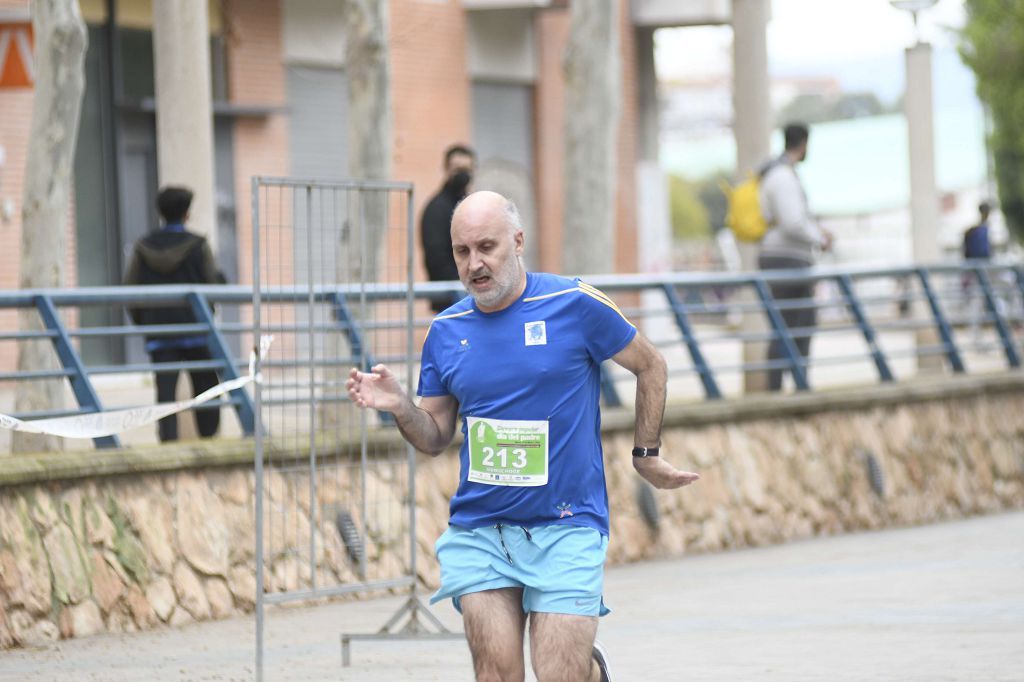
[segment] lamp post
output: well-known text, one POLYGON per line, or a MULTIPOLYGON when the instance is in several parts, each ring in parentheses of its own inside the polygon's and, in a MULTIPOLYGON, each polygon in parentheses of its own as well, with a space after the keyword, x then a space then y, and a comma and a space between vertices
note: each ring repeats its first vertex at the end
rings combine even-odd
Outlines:
MULTIPOLYGON (((911 233, 912 237, 912 259, 915 264, 935 263, 940 257, 938 237, 938 196, 935 175, 934 132, 932 92, 932 46, 921 39, 918 23, 918 13, 933 6, 937 0, 890 0, 892 7, 912 13, 915 30, 915 43, 905 50, 905 85, 904 108, 907 125, 909 149, 911 233)), ((922 356, 918 355, 918 370, 940 370, 943 362, 939 356, 922 356)), ((917 347, 935 344, 937 335, 929 327, 917 332, 917 347)), ((915 311, 915 317, 928 315, 921 300, 915 311)))

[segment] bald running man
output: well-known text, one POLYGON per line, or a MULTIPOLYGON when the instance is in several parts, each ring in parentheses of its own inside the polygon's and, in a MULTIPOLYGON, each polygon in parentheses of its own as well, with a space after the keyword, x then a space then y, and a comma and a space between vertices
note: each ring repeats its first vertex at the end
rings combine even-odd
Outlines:
POLYGON ((634 463, 637 473, 657 488, 679 488, 698 480, 698 474, 678 470, 658 455, 666 389, 666 361, 602 292, 580 280, 526 271, 522 260, 524 235, 515 203, 494 192, 475 192, 457 206, 452 220, 452 245, 459 276, 469 295, 434 318, 424 343, 416 406, 384 364, 365 373, 352 368, 347 384, 350 397, 358 406, 391 412, 403 436, 418 450, 436 456, 450 446, 458 423, 464 438, 460 451, 460 484, 450 504, 450 526, 436 543, 442 583, 431 603, 448 597, 462 614, 478 682, 520 682, 525 679, 524 636, 528 620, 532 666, 538 682, 606 682, 611 680, 607 656, 595 639, 599 617, 609 612, 603 601, 603 576, 609 529, 599 412, 600 363, 609 358, 637 376, 634 463))

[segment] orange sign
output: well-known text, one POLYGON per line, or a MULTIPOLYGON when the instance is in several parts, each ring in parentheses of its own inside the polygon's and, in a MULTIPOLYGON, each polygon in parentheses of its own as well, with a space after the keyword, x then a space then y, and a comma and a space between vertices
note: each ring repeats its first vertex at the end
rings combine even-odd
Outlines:
POLYGON ((0 88, 9 88, 32 87, 34 80, 34 67, 32 41, 32 27, 30 22, 21 22, 17 23, 0 23, 0 88))

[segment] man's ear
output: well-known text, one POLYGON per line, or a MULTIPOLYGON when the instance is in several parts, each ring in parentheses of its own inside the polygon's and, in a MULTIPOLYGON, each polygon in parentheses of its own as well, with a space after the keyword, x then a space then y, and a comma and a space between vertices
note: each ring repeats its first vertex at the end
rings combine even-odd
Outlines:
POLYGON ((514 236, 515 246, 515 252, 517 256, 522 256, 524 252, 524 247, 525 241, 524 232, 521 230, 517 230, 514 236))

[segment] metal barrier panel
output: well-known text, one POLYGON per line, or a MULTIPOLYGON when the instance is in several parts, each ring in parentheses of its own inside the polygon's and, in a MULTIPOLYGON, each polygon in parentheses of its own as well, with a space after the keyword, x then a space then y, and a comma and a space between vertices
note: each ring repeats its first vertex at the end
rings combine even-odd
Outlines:
POLYGON ((411 448, 384 436, 393 428, 385 418, 350 404, 345 386, 350 367, 368 367, 378 360, 385 361, 410 393, 413 387, 412 186, 404 183, 253 178, 253 338, 271 335, 274 342, 257 364, 263 380, 255 388, 256 419, 257 677, 262 674, 264 604, 414 585, 415 572, 413 490, 415 458, 411 448), (396 284, 390 296, 367 295, 378 284, 396 284))

